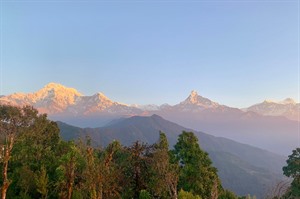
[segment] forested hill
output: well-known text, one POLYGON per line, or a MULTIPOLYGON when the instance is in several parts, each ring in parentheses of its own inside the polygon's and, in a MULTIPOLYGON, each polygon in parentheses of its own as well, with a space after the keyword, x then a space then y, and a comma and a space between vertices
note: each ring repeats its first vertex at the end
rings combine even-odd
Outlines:
POLYGON ((234 191, 240 195, 245 195, 249 193, 258 197, 261 197, 282 178, 282 167, 285 163, 285 157, 254 147, 236 142, 225 138, 211 136, 202 132, 197 132, 183 127, 168 121, 157 115, 153 115, 149 117, 136 116, 129 118, 117 120, 104 127, 98 128, 80 128, 68 125, 64 123, 58 122, 62 137, 67 140, 75 139, 89 135, 94 145, 106 146, 114 140, 118 140, 123 144, 128 146, 137 140, 151 144, 157 141, 159 137, 159 131, 163 131, 166 135, 169 141, 171 147, 177 142, 178 136, 183 131, 193 131, 199 140, 200 147, 207 151, 214 164, 218 169, 218 172, 224 187, 234 191))

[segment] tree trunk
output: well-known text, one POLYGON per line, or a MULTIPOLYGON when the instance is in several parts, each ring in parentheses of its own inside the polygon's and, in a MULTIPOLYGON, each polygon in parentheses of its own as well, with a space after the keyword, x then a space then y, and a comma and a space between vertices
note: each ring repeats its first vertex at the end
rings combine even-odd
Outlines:
POLYGON ((72 195, 72 190, 73 188, 71 183, 70 186, 68 188, 68 194, 67 198, 70 199, 71 199, 72 195))
POLYGON ((177 193, 177 182, 176 184, 172 184, 170 188, 171 189, 171 193, 172 199, 177 199, 178 198, 177 193))
POLYGON ((6 197, 6 193, 9 186, 9 182, 7 177, 8 163, 8 149, 6 146, 4 158, 3 169, 2 176, 3 174, 3 183, 1 189, 1 199, 5 199, 6 197))
POLYGON ((6 199, 6 193, 9 186, 9 182, 3 182, 3 185, 1 191, 1 199, 6 199))
POLYGON ((6 139, 6 144, 2 147, 4 148, 3 167, 2 176, 3 174, 3 183, 1 189, 1 199, 6 199, 6 195, 8 188, 10 184, 10 182, 7 175, 9 159, 10 159, 10 156, 13 145, 14 139, 13 135, 8 135, 6 139))
POLYGON ((178 198, 177 193, 177 191, 175 191, 174 194, 174 199, 177 199, 178 198))
POLYGON ((75 159, 74 161, 72 156, 70 163, 70 168, 69 166, 70 171, 69 176, 69 181, 67 185, 67 199, 71 199, 72 197, 73 186, 75 175, 75 161, 74 163, 75 159))

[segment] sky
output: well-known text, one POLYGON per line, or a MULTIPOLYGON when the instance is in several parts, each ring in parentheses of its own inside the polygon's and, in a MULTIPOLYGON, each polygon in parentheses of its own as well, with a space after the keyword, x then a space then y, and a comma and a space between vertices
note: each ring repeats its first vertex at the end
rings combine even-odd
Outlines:
POLYGON ((51 81, 75 88, 84 95, 92 95, 97 92, 101 92, 114 101, 130 104, 176 104, 185 99, 193 89, 201 95, 219 103, 235 107, 246 107, 266 99, 281 100, 290 96, 299 102, 299 1, 263 1, 252 0, 184 1, 163 0, 143 1, 101 1, 91 0, 81 1, 35 0, 31 1, 21 0, 0 0, 0 95, 6 95, 18 92, 35 92, 51 81))

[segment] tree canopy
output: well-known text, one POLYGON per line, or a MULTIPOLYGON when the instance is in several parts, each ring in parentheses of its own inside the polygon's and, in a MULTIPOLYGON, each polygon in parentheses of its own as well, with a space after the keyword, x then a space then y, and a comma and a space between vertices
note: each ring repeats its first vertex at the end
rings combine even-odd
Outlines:
POLYGON ((59 130, 55 122, 48 120, 46 115, 40 114, 33 107, 17 107, 0 105, 0 145, 3 151, 0 155, 1 173, 0 179, 2 199, 7 198, 25 199, 38 198, 84 199, 155 198, 167 199, 188 198, 214 199, 229 196, 234 199, 233 194, 222 189, 217 173, 217 169, 213 167, 208 154, 200 148, 197 137, 191 132, 184 132, 178 137, 178 141, 173 150, 170 152, 167 137, 163 132, 159 132, 157 142, 151 145, 137 141, 129 146, 123 146, 117 140, 102 148, 93 147, 89 138, 66 142, 59 137, 59 130))
POLYGON ((222 190, 219 179, 217 173, 217 168, 213 167, 210 159, 207 152, 203 151, 199 146, 197 137, 191 132, 184 132, 178 137, 178 141, 174 147, 173 152, 180 166, 179 177, 179 181, 178 188, 185 191, 189 191, 203 198, 218 198, 218 192, 222 190))
POLYGON ((300 148, 295 148, 297 149, 293 150, 291 156, 290 154, 287 161, 287 166, 284 166, 283 169, 283 173, 288 177, 292 177, 293 179, 291 186, 287 194, 291 196, 292 197, 300 197, 300 148))

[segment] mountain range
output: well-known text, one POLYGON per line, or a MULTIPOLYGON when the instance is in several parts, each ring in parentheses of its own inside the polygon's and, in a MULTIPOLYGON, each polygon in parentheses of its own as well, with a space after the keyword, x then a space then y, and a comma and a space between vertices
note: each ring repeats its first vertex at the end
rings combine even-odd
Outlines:
POLYGON ((244 143, 263 148, 281 154, 288 155, 295 147, 299 146, 298 136, 299 119, 298 121, 299 108, 299 104, 290 99, 278 103, 266 101, 262 103, 251 106, 249 108, 241 109, 231 107, 214 102, 207 98, 200 96, 196 91, 192 91, 186 99, 174 106, 166 104, 160 106, 156 105, 127 105, 119 102, 115 102, 111 100, 102 93, 97 93, 91 96, 84 96, 75 89, 66 87, 62 85, 54 83, 50 83, 37 92, 28 94, 18 93, 0 97, 0 104, 8 104, 20 106, 25 105, 30 105, 36 108, 43 113, 47 113, 50 119, 62 121, 76 126, 85 127, 100 127, 120 118, 127 118, 133 116, 149 116, 153 114, 159 115, 171 121, 190 128, 207 132, 213 135, 225 137, 244 143))
POLYGON ((88 135, 96 146, 106 146, 114 140, 118 140, 124 145, 128 146, 137 140, 151 144, 155 143, 159 137, 159 131, 163 131, 166 135, 172 148, 177 141, 177 137, 184 131, 193 131, 198 138, 200 146, 209 153, 215 167, 217 167, 220 178, 224 187, 231 190, 240 195, 248 195, 246 194, 256 195, 258 199, 264 197, 266 192, 270 191, 272 186, 283 179, 281 168, 285 163, 285 157, 257 148, 244 144, 239 143, 225 138, 217 137, 183 127, 172 122, 168 121, 157 115, 150 116, 134 116, 129 118, 117 120, 106 126, 97 128, 83 128, 75 127, 58 121, 61 132, 61 136, 66 140, 73 140, 80 137, 84 139, 88 135))
MULTIPOLYGON (((174 106, 164 104, 160 106, 152 104, 150 105, 125 105, 127 104, 112 101, 101 92, 95 94, 91 96, 85 96, 80 93, 74 88, 69 88, 57 83, 49 83, 41 89, 34 93, 16 93, 6 96, 0 95, 0 104, 8 104, 20 106, 25 105, 31 105, 38 109, 41 112, 51 115, 57 115, 62 114, 66 115, 70 114, 75 115, 89 115, 106 112, 107 113, 125 115, 131 115, 140 114, 146 111, 154 111, 174 109, 179 109, 182 111, 200 112, 206 109, 211 109, 217 111, 226 111, 234 108, 219 104, 199 95, 196 91, 192 91, 187 99, 174 106)), ((293 99, 289 98, 279 102, 267 100, 261 103, 256 104, 247 108, 241 109, 246 112, 254 112, 262 115, 275 116, 284 116, 293 120, 299 120, 298 115, 300 103, 296 103, 293 99)))
POLYGON ((293 99, 289 98, 287 98, 284 100, 279 102, 275 102, 270 100, 265 100, 264 102, 260 103, 254 105, 244 109, 246 111, 252 111, 258 113, 262 115, 277 116, 283 116, 289 119, 294 120, 300 120, 299 116, 300 104, 300 103, 296 103, 293 99))

